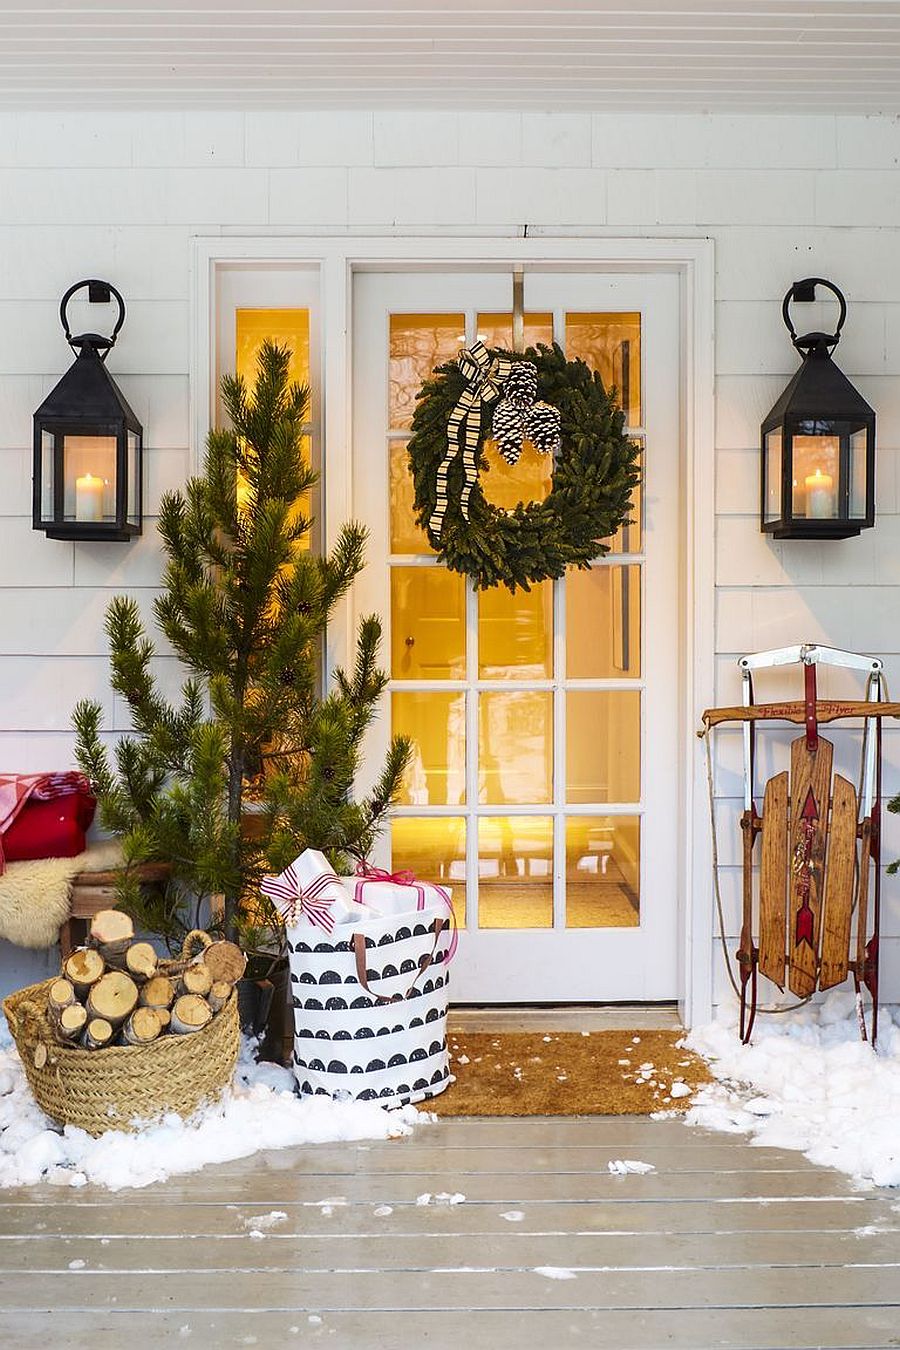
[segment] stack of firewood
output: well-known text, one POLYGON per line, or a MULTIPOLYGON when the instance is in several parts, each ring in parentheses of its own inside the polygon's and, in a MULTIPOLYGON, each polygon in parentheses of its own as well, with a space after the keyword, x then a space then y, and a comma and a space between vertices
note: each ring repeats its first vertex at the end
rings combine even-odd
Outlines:
POLYGON ((49 987, 48 1004, 51 1021, 60 1043, 98 1049, 113 1045, 145 1045, 165 1034, 189 1034, 202 1030, 228 1000, 245 967, 245 958, 239 947, 227 941, 213 941, 190 962, 160 964, 156 951, 149 942, 136 941, 132 921, 126 913, 114 909, 97 912, 92 921, 87 945, 72 952, 63 963, 60 977, 49 987))

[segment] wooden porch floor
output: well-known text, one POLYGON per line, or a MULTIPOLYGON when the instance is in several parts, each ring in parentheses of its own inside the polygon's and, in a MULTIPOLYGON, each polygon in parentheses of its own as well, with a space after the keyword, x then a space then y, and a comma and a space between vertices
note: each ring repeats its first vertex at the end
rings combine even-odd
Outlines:
POLYGON ((900 1345, 900 1197, 891 1192, 861 1192, 846 1177, 810 1165, 798 1154, 751 1148, 742 1139, 689 1130, 675 1120, 597 1119, 443 1120, 400 1142, 315 1147, 265 1154, 138 1192, 33 1190, 0 1192, 0 1326, 5 1344, 17 1347, 190 1347, 328 1345, 344 1350, 531 1350, 573 1346, 617 1350, 657 1347, 883 1347, 900 1345), (648 1175, 610 1176, 607 1161, 634 1157, 656 1165, 648 1175), (458 1192, 465 1203, 416 1205, 423 1192, 458 1192), (257 1238, 249 1235, 272 1210, 286 1214, 257 1238), (557 1279, 537 1270, 557 1267, 557 1279))

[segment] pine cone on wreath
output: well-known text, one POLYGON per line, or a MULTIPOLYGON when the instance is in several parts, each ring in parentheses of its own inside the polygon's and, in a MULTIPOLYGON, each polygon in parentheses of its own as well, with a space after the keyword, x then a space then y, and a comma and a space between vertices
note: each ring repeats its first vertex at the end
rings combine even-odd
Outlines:
POLYGON ((528 411, 525 429, 525 436, 541 454, 557 454, 561 449, 560 415, 558 408, 545 402, 537 402, 528 411))
POLYGON ((496 440, 500 453, 509 464, 516 465, 521 453, 525 429, 525 408, 505 398, 495 407, 492 418, 492 436, 496 440))
POLYGON ((516 362, 512 367, 504 388, 504 400, 522 407, 529 407, 534 403, 538 390, 538 374, 537 369, 531 362, 516 362))

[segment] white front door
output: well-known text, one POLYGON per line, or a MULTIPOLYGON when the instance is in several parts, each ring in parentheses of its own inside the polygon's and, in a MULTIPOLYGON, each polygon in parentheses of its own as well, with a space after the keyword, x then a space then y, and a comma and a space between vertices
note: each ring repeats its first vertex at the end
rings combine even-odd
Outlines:
MULTIPOLYGON (((580 356, 620 390, 630 429, 643 446, 644 481, 635 501, 634 523, 620 531, 610 554, 590 567, 513 596, 504 587, 478 594, 467 580, 441 566, 415 522, 405 451, 417 390, 432 368, 479 335, 491 346, 511 347, 511 271, 368 272, 355 275, 353 309, 353 512, 370 530, 368 565, 354 592, 356 617, 376 611, 384 620, 390 698, 370 737, 365 765, 371 776, 380 764, 392 727, 416 741, 414 762, 378 861, 451 887, 462 933, 453 979, 455 1001, 480 1003, 663 1000, 676 998, 679 898, 677 892, 680 479, 679 290, 674 275, 630 275, 545 268, 525 272, 526 343, 558 341, 571 357, 580 356)), ((509 506, 547 490, 537 455, 511 470, 486 475, 497 504, 509 506)))

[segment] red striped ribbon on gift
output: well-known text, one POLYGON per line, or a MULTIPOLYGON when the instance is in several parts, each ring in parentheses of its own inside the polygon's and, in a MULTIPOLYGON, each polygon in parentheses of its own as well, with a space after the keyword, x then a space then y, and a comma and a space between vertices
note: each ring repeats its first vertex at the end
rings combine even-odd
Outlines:
POLYGON ((294 866, 290 865, 279 876, 264 876, 260 888, 262 893, 272 900, 285 922, 296 923, 298 904, 300 912, 306 916, 310 923, 332 934, 335 924, 331 908, 334 900, 325 894, 327 887, 334 883, 341 887, 340 879, 332 872, 324 873, 312 881, 305 889, 301 888, 294 866))

